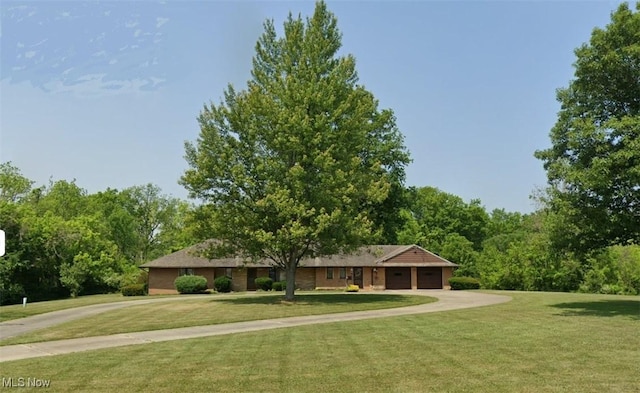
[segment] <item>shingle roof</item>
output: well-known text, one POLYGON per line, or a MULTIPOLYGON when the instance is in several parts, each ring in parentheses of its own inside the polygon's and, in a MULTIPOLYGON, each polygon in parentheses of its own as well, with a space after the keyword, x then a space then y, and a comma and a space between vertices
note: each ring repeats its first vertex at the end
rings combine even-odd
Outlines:
MULTIPOLYGON (((362 247, 350 255, 343 254, 326 257, 307 258, 300 262, 300 267, 352 267, 369 266, 373 267, 396 266, 400 267, 410 266, 456 267, 457 265, 416 245, 373 245, 362 247), (412 250, 416 253, 421 252, 416 257, 406 260, 400 258, 394 259, 407 252, 412 250)), ((141 265, 142 268, 192 268, 215 267, 240 267, 246 264, 241 258, 231 258, 209 259, 201 256, 202 251, 211 243, 207 241, 170 254, 141 265)), ((267 267, 271 265, 268 260, 250 264, 256 267, 267 267)))

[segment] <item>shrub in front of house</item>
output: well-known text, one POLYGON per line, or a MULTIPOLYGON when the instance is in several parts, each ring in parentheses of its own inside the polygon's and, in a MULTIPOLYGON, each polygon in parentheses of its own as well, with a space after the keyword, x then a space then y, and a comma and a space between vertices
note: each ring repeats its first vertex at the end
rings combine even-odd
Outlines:
POLYGON ((272 283, 272 289, 275 291, 281 291, 286 290, 286 281, 277 281, 272 283))
POLYGON ((177 291, 182 294, 191 294, 204 293, 207 288, 207 282, 206 278, 202 276, 192 275, 186 275, 178 277, 174 282, 174 285, 177 291))
POLYGON ((225 276, 221 276, 214 279, 214 287, 216 291, 222 293, 226 293, 231 292, 232 286, 232 281, 229 277, 225 276))
POLYGON ((359 290, 359 286, 357 285, 348 285, 345 291, 348 292, 358 292, 359 290))
POLYGON ((255 279, 255 281, 256 287, 261 290, 268 291, 272 289, 273 281, 270 277, 259 277, 255 279))
POLYGON ((121 288, 121 292, 123 296, 143 296, 147 295, 146 286, 143 282, 139 284, 134 284, 126 285, 121 288))
POLYGON ((480 284, 478 280, 474 278, 470 277, 452 277, 448 279, 452 290, 461 290, 478 289, 480 288, 480 284))

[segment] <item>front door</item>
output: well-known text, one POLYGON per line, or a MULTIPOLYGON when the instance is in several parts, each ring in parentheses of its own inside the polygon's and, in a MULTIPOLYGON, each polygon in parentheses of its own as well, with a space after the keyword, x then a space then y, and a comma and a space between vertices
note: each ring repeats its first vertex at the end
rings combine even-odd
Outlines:
POLYGON ((357 267, 353 269, 353 285, 357 285, 361 288, 363 288, 363 268, 361 267, 357 267))
POLYGON ((247 271, 247 290, 250 291, 254 291, 258 288, 257 287, 255 283, 255 279, 257 278, 257 268, 248 268, 247 271))

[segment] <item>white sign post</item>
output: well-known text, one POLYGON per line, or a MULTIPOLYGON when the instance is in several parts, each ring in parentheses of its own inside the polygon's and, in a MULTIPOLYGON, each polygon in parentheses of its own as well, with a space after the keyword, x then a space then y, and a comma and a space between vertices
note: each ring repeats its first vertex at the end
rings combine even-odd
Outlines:
POLYGON ((0 231, 0 256, 4 256, 5 254, 5 232, 1 230, 0 231))

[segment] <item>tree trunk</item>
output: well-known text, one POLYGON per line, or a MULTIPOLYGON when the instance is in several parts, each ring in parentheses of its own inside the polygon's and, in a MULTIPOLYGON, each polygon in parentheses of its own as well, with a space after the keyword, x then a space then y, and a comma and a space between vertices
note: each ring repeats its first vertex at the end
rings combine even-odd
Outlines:
POLYGON ((297 265, 298 264, 294 261, 289 260, 286 266, 286 281, 285 300, 290 301, 294 301, 295 285, 295 278, 297 265))

